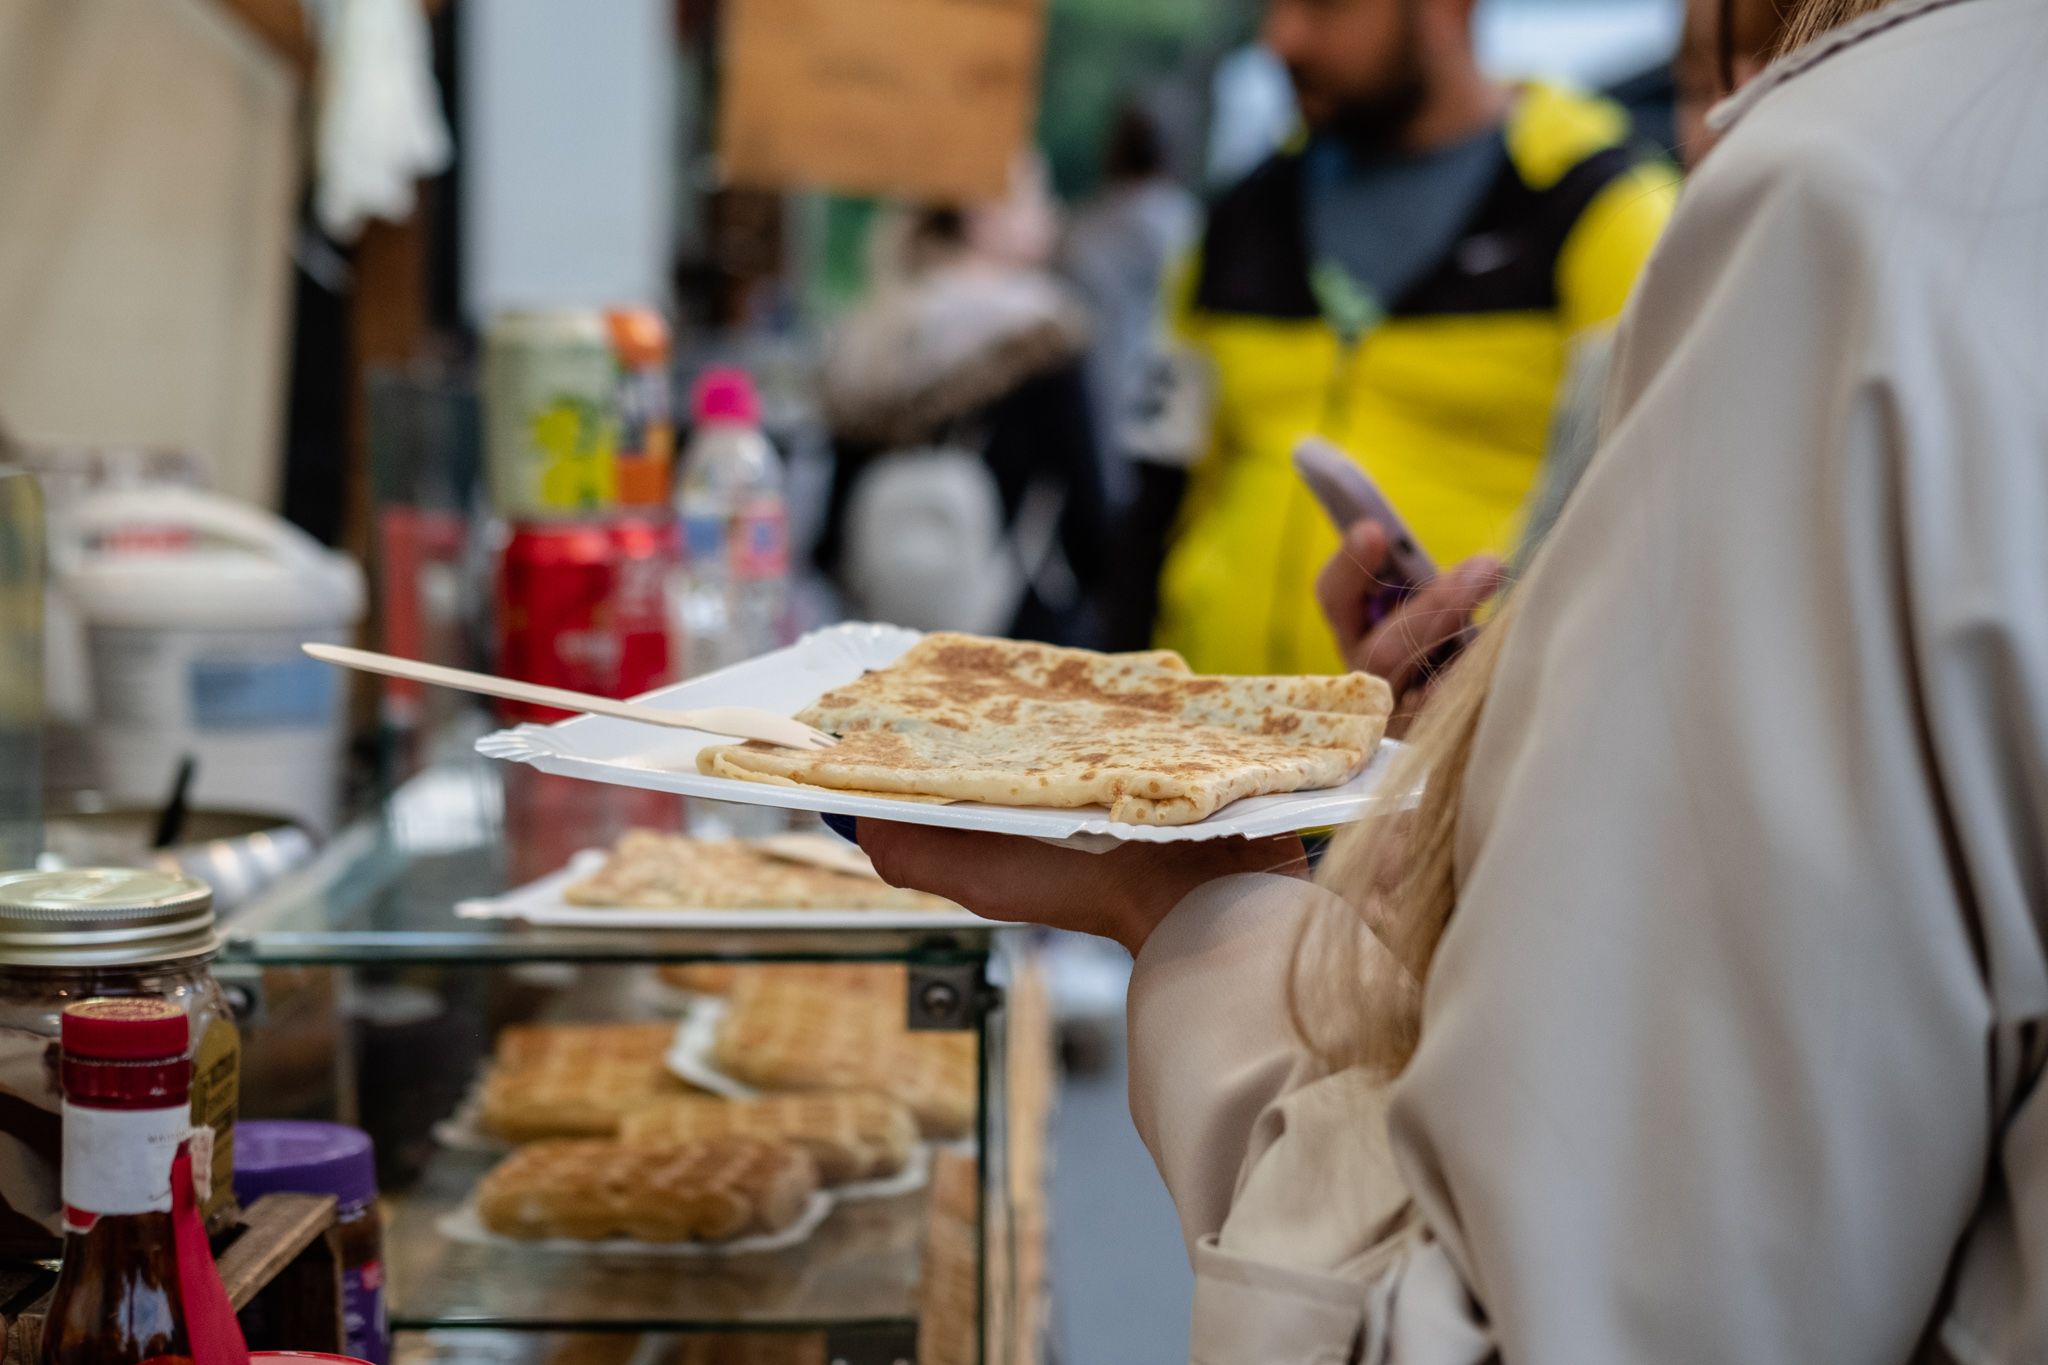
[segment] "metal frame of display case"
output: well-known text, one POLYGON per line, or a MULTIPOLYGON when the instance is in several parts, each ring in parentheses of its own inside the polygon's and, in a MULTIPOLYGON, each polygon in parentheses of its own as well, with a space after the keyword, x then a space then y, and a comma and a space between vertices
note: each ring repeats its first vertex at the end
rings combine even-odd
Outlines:
MULTIPOLYGON (((904 963, 907 969, 906 1023, 913 1029, 974 1029, 979 1040, 976 1139, 980 1165, 976 1254, 980 1340, 988 1343, 991 1199, 1007 1199, 1004 992, 996 927, 929 931, 563 929, 454 917, 456 901, 503 891, 517 877, 506 857, 502 773, 482 760, 463 758, 433 765, 399 788, 371 817, 342 831, 310 865, 228 917, 219 971, 231 994, 240 993, 253 1037, 264 1028, 264 979, 275 968, 327 968, 353 976, 363 970, 479 972, 550 965, 603 969, 672 963, 904 963)), ((537 1248, 476 1247, 451 1242, 436 1227, 495 1160, 481 1154, 443 1150, 408 1188, 387 1192, 387 1258, 393 1331, 483 1330, 660 1332, 823 1331, 830 1361, 856 1365, 915 1362, 928 1192, 842 1206, 811 1239, 786 1252, 699 1261, 576 1257, 537 1248)), ((361 1089, 372 1078, 351 1076, 338 1060, 336 1090, 361 1089)))

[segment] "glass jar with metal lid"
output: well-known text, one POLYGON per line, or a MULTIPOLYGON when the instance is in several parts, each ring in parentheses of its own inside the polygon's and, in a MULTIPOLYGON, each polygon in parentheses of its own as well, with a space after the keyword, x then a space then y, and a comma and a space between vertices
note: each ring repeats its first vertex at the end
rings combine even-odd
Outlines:
POLYGON ((240 1043, 231 1008, 209 968, 219 946, 209 887, 194 879, 156 869, 82 869, 0 873, 0 1153, 0 1261, 48 1260, 61 1250, 61 1208, 57 1178, 61 1132, 57 1066, 60 1018, 65 1006, 92 997, 149 994, 176 1003, 190 1019, 193 1122, 215 1130, 211 1187, 205 1209, 209 1229, 218 1232, 234 1221, 233 1129, 238 1099, 240 1043))

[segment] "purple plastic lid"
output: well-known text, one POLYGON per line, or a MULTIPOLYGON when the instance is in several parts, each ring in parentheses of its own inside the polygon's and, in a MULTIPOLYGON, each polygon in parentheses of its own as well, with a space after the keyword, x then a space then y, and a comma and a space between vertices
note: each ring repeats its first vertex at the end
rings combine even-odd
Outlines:
POLYGON ((235 1187, 238 1200, 245 1206, 266 1193, 299 1193, 333 1195, 343 1207, 373 1201, 377 1194, 373 1145, 369 1136, 360 1130, 332 1123, 288 1120, 254 1120, 238 1123, 234 1131, 235 1187))
POLYGON ((720 366, 705 370, 696 381, 693 398, 693 415, 697 422, 727 422, 753 426, 759 424, 759 401, 752 381, 745 371, 736 367, 720 366))

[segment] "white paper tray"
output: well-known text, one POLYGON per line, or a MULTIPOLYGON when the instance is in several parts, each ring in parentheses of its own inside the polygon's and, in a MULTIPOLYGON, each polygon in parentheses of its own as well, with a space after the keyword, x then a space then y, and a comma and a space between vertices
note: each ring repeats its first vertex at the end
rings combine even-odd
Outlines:
MULTIPOLYGON (((929 1142, 919 1142, 903 1169, 889 1176, 828 1187, 825 1192, 838 1202, 855 1202, 897 1197, 921 1189, 928 1183, 931 1167, 931 1151, 929 1142)), ((435 1124, 432 1130, 436 1142, 450 1150, 497 1156, 509 1155, 518 1145, 484 1132, 477 1120, 476 1109, 468 1100, 454 1115, 435 1124)), ((478 1222, 477 1231, 481 1236, 496 1237, 478 1222)), ((521 1239, 495 1238, 504 1241, 517 1241, 521 1239)))
MULTIPOLYGON (((547 726, 525 725, 484 736, 475 747, 489 757, 525 763, 547 773, 725 801, 1034 837, 1103 849, 1121 841, 1166 842, 1277 835, 1351 822, 1367 810, 1396 744, 1385 741, 1364 773, 1338 788, 1242 799, 1200 822, 1177 826, 1138 825, 1111 820, 1105 807, 1054 809, 971 802, 935 804, 707 776, 695 769, 699 749, 729 740, 696 732, 663 730, 609 718, 585 716, 547 726)), ((794 716, 826 692, 895 661, 920 638, 919 632, 893 626, 850 623, 822 629, 787 647, 692 681, 650 692, 637 700, 669 709, 743 704, 794 716)))
POLYGON ((729 1008, 725 1000, 707 997, 692 1004, 686 1011, 664 1060, 670 1074, 704 1091, 736 1100, 752 1100, 761 1097, 761 1091, 720 1071, 712 1061, 717 1034, 729 1008))
MULTIPOLYGON (((665 1061, 671 1073, 709 1093, 743 1101, 758 1098, 761 1092, 717 1071, 709 1061, 716 1035, 728 1009, 726 1001, 712 997, 690 997, 665 1061)), ((517 1144, 484 1130, 481 1119, 488 1061, 469 1087, 456 1110, 431 1128, 436 1142, 450 1150, 501 1156, 516 1150, 517 1144)), ((890 1176, 828 1187, 826 1194, 840 1203, 897 1197, 923 1188, 931 1176, 931 1143, 920 1141, 904 1169, 890 1176)), ((509 1244, 521 1241, 489 1233, 468 1205, 450 1217, 467 1217, 476 1237, 509 1244)), ((590 1246, 574 1239, 563 1239, 567 1245, 590 1246)))
POLYGON ((562 894, 569 884, 596 871, 607 856, 602 850, 584 850, 559 871, 500 895, 458 901, 454 913, 464 919, 513 919, 539 926, 649 930, 739 931, 792 929, 829 930, 942 930, 987 927, 991 923, 963 909, 937 910, 872 909, 868 910, 801 909, 657 909, 589 907, 568 904, 562 894))
POLYGON ((445 1149, 487 1155, 507 1155, 516 1148, 516 1143, 486 1131, 482 1125, 483 1091, 490 1062, 473 1079, 453 1113, 433 1124, 431 1133, 437 1143, 445 1149))
POLYGON ((684 1242, 660 1243, 622 1239, 588 1240, 572 1238, 514 1238, 491 1231, 484 1223, 472 1200, 466 1202, 437 1221, 437 1230, 452 1242, 510 1248, 534 1248, 557 1253, 588 1256, 679 1258, 712 1258, 777 1251, 796 1246, 809 1238, 829 1215, 837 1203, 830 1192, 818 1191, 795 1222, 777 1232, 716 1243, 684 1242))

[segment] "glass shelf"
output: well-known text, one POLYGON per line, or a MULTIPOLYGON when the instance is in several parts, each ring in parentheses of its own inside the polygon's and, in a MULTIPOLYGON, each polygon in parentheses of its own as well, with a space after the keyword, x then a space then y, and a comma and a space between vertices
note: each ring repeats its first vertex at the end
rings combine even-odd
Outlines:
POLYGON ((536 1248, 453 1243, 438 1231, 440 1218, 457 1208, 492 1162, 492 1157, 444 1151, 409 1191, 388 1198, 387 1255, 391 1273, 392 1325, 397 1329, 500 1328, 547 1330, 729 1331, 772 1328, 915 1327, 928 1198, 925 1193, 840 1204, 811 1238, 784 1252, 723 1258, 585 1256, 536 1248))
POLYGON ((456 917, 456 902, 494 894, 557 870, 578 849, 604 846, 629 825, 678 826, 678 798, 547 777, 454 752, 405 782, 370 816, 342 830, 308 866, 225 917, 223 962, 263 968, 335 968, 336 972, 248 972, 268 1013, 245 1052, 245 1105, 257 1110, 246 1078, 266 1028, 280 1067, 310 1054, 336 1092, 332 1115, 374 1132, 380 1151, 401 1158, 384 1189, 392 1326, 409 1332, 824 1332, 828 1344, 867 1340, 874 1350, 832 1347, 848 1358, 913 1359, 925 1294, 928 1229, 946 1227, 945 1275, 968 1278, 945 1292, 984 1311, 985 1229, 1006 1201, 1005 992, 1009 963, 997 927, 886 930, 562 929, 456 917), (909 963, 906 1025, 978 1031, 976 1205, 959 1233, 957 1198, 942 1211, 928 1190, 891 1199, 842 1203, 804 1244, 779 1253, 700 1259, 582 1255, 519 1245, 475 1245, 446 1238, 438 1225, 466 1199, 495 1158, 433 1145, 432 1126, 456 1108, 505 1023, 665 1017, 672 1002, 634 992, 655 980, 646 963, 890 961, 909 963), (310 1053, 289 1032, 309 1008, 326 1031, 310 1053), (321 1063, 341 1026, 358 1030, 357 1045, 321 1063), (324 983, 312 1006, 298 1007, 301 975, 324 983), (379 1014, 390 1003, 437 1006, 439 1012, 379 1014), (931 1004, 942 985, 953 1004, 931 1004))
POLYGON ((405 963, 651 962, 720 960, 957 962, 987 956, 995 928, 928 930, 639 930, 539 928, 510 921, 457 919, 452 907, 462 899, 492 895, 558 868, 576 848, 607 844, 643 808, 650 794, 575 782, 565 805, 583 829, 563 831, 558 811, 543 831, 558 851, 541 854, 532 833, 506 827, 506 776, 500 765, 467 754, 435 764, 402 786, 375 814, 346 828, 305 868, 231 914, 224 927, 223 961, 266 965, 333 966, 405 963))

